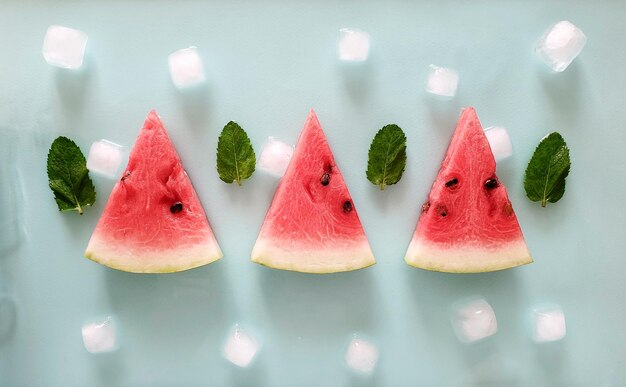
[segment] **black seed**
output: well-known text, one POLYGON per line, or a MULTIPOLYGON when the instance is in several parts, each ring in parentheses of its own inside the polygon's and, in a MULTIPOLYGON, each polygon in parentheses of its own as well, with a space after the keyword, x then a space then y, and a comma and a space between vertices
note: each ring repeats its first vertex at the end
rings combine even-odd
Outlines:
POLYGON ((181 202, 177 202, 171 206, 170 209, 171 213, 177 213, 182 211, 183 209, 183 205, 181 202))
POLYGON ((498 185, 497 179, 491 178, 487 180, 484 185, 485 185, 486 188, 491 190, 492 189, 496 188, 498 185))
POLYGON ((429 201, 425 203, 422 206, 422 212, 427 212, 429 209, 431 205, 429 201))
POLYGON ((128 171, 121 177, 121 181, 123 181, 131 175, 131 173, 132 172, 128 171))
POLYGON ((448 211, 446 206, 444 205, 438 205, 437 204, 436 209, 437 212, 440 216, 445 217, 448 215, 448 211))
POLYGON ((329 184, 330 180, 330 175, 328 173, 324 173, 321 178, 320 181, 323 186, 327 186, 329 184))
POLYGON ((458 184, 458 180, 457 178, 453 178, 445 183, 445 186, 449 188, 457 185, 458 184))
POLYGON ((346 213, 350 213, 351 212, 353 208, 352 204, 350 200, 348 200, 343 203, 343 207, 342 207, 344 212, 346 213))

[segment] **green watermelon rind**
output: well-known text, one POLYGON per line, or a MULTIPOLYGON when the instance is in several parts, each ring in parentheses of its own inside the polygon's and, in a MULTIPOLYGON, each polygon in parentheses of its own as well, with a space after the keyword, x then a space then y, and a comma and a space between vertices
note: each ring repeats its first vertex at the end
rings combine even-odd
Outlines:
POLYGON ((143 254, 140 259, 135 255, 121 252, 118 248, 111 248, 111 246, 120 246, 92 239, 85 253, 85 257, 93 261, 114 269, 134 273, 173 273, 192 269, 212 263, 222 258, 223 255, 216 242, 214 241, 205 245, 197 245, 184 248, 179 248, 169 251, 159 251, 152 254, 143 254), (177 264, 173 262, 181 261, 177 264), (150 265, 145 263, 150 261, 150 265))
POLYGON ((529 264, 534 262, 524 240, 508 242, 497 249, 486 249, 475 246, 469 246, 463 247, 458 245, 453 248, 447 249, 435 243, 425 243, 414 237, 407 251, 405 262, 410 266, 431 271, 453 273, 479 273, 503 270, 529 264))
POLYGON ((291 251, 280 248, 260 238, 258 239, 252 252, 252 262, 271 268, 311 274, 327 274, 357 270, 369 267, 376 263, 375 258, 370 248, 368 243, 349 248, 335 249, 316 249, 315 251, 299 249, 291 251), (301 259, 294 259, 296 256, 301 259))

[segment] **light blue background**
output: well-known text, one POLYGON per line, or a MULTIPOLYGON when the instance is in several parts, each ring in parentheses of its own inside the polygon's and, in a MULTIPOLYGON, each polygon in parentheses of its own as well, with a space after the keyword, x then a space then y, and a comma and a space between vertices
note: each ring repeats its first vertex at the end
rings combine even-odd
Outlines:
POLYGON ((173 385, 258 386, 561 385, 626 385, 626 328, 625 250, 626 94, 625 5, 616 1, 455 1, 411 2, 317 1, 219 2, 119 1, 41 2, 5 0, 0 5, 0 109, 3 207, 9 223, 14 208, 23 231, 20 245, 0 259, 1 291, 16 300, 16 324, 0 340, 0 386, 54 386, 173 385), (86 153, 92 141, 104 138, 130 147, 148 111, 154 107, 162 117, 201 198, 225 255, 224 260, 192 271, 170 275, 135 275, 111 270, 81 257, 114 182, 93 174, 99 197, 84 216, 58 212, 46 182, 45 165, 48 146, 57 135, 72 136, 86 153), (373 268, 350 273, 316 276, 277 271, 249 263, 249 255, 278 180, 257 173, 240 188, 223 184, 216 175, 214 151, 219 131, 231 119, 243 125, 258 151, 267 135, 295 143, 309 108, 315 108, 351 191, 378 262, 373 268), (536 263, 508 271, 476 275, 447 275, 410 268, 401 261, 462 106, 475 106, 485 126, 506 125, 514 143, 514 156, 497 167, 500 178, 506 185, 536 263), (544 210, 524 197, 522 171, 539 139, 554 129, 563 134, 571 149, 572 169, 564 199, 544 210), (364 178, 368 145, 379 127, 394 122, 408 133, 408 165, 402 182, 381 192, 364 178), (563 74, 553 74, 533 55, 532 45, 550 23, 566 18, 582 28, 590 40, 581 55, 563 74), (457 341, 449 322, 451 304, 471 295, 482 295, 493 305, 500 326, 496 337, 469 347, 457 341), (90 37, 83 72, 62 71, 46 64, 40 52, 45 32, 51 23, 84 30, 90 37), (235 369, 220 357, 220 346, 233 323, 241 321, 256 332, 265 345, 252 369, 235 369), (190 45, 199 46, 209 80, 203 88, 177 92, 168 75, 167 54, 190 45), (122 342, 119 352, 95 357, 84 350, 79 329, 85 320, 108 313, 117 316, 122 342), (535 345, 528 322, 532 308, 546 301, 562 305, 567 319, 567 338, 556 344, 535 345), (371 378, 353 377, 342 364, 346 344, 355 331, 371 339, 381 350, 380 366, 371 378), (336 61, 335 42, 340 27, 356 26, 371 33, 371 59, 365 66, 343 66, 336 61), (423 91, 430 63, 457 68, 461 78, 457 97, 450 102, 433 99, 423 91), (9 192, 17 192, 18 205, 5 207, 9 192))

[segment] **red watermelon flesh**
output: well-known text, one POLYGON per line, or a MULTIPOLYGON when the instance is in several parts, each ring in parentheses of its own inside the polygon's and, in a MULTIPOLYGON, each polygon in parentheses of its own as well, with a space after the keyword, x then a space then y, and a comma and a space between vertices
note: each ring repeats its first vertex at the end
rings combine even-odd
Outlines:
POLYGON ((374 264, 375 260, 344 179, 336 163, 324 133, 315 113, 312 109, 307 119, 288 167, 280 182, 252 253, 252 261, 274 268, 311 273, 329 273, 360 269, 374 264))
POLYGON ((143 273, 162 273, 182 271, 210 263, 223 256, 196 193, 176 151, 157 113, 153 111, 148 115, 144 125, 132 149, 127 167, 114 188, 86 249, 85 256, 101 264, 123 271, 143 273))
POLYGON ((532 259, 527 248, 522 232, 505 188, 496 175, 496 164, 490 147, 474 108, 465 108, 463 112, 427 201, 423 206, 419 221, 405 258, 408 264, 420 268, 436 271, 466 273, 494 271, 531 263, 532 259))

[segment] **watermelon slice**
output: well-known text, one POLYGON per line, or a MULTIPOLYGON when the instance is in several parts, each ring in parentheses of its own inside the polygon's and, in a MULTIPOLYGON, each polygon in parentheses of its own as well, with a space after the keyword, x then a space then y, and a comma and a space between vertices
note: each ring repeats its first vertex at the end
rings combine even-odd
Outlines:
POLYGON ((141 273, 164 273, 182 271, 210 263, 223 256, 196 193, 176 151, 169 138, 156 112, 152 111, 148 116, 131 152, 126 170, 113 189, 105 208, 88 244, 85 255, 89 259, 118 270, 141 273))
POLYGON ((311 109, 288 167, 278 187, 252 252, 252 261, 272 268, 311 273, 330 273, 360 269, 374 264, 375 260, 344 179, 337 165, 315 112, 311 109))
POLYGON ((410 265, 429 270, 446 272, 467 273, 495 271, 530 263, 532 259, 527 248, 524 238, 505 188, 495 174, 496 165, 490 146, 479 121, 474 108, 465 108, 463 112, 427 201, 422 208, 422 214, 404 260, 410 265))

